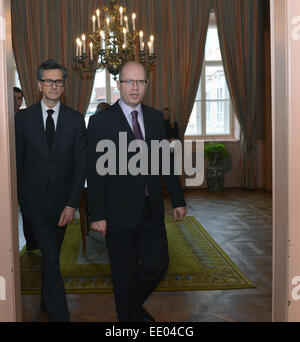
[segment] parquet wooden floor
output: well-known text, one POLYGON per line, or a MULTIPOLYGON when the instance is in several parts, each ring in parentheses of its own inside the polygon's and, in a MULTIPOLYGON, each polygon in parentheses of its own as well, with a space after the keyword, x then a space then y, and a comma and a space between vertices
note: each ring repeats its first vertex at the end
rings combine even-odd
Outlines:
MULTIPOLYGON (((255 285, 256 289, 250 289, 219 291, 159 292, 154 292, 145 305, 157 321, 166 322, 266 322, 271 321, 272 303, 272 197, 271 193, 264 191, 251 191, 236 189, 226 189, 221 193, 215 194, 209 193, 205 190, 193 190, 186 192, 186 198, 188 209, 188 215, 196 217, 199 221, 242 271, 255 285)), ((87 294, 85 295, 67 295, 72 322, 115 322, 116 318, 113 294, 87 294)), ((22 296, 23 312, 23 320, 28 322, 49 321, 48 316, 40 308, 40 296, 31 296, 22 296)), ((166 207, 167 215, 173 213, 167 200, 166 207)))

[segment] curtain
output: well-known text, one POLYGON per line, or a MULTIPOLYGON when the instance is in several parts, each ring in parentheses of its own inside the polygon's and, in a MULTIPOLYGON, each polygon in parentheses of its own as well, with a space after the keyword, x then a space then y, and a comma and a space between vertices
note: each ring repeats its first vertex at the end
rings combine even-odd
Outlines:
POLYGON ((75 70, 73 60, 76 51, 75 46, 76 38, 81 36, 82 33, 91 31, 92 27, 91 18, 97 7, 102 5, 102 1, 94 0, 12 0, 12 24, 13 46, 16 62, 22 88, 27 106, 34 104, 40 100, 40 94, 36 85, 37 80, 36 73, 38 66, 44 61, 50 58, 54 59, 65 66, 68 72, 68 77, 65 92, 62 101, 66 104, 84 114, 87 110, 94 82, 94 73, 81 73, 75 70))
POLYGON ((121 2, 125 4, 129 13, 133 11, 137 12, 137 29, 143 28, 147 37, 151 34, 155 35, 154 47, 154 51, 157 56, 153 70, 150 74, 150 84, 144 100, 145 103, 156 108, 161 109, 169 106, 173 120, 178 122, 180 137, 183 138, 194 104, 200 80, 204 55, 205 45, 210 13, 212 2, 208 0, 201 1, 197 0, 128 0, 121 2))
MULTIPOLYGON (((207 31, 211 6, 211 0, 200 1, 196 0, 119 0, 118 4, 126 6, 128 15, 134 11, 137 15, 136 26, 138 30, 143 29, 146 37, 155 34, 155 52, 157 56, 154 69, 150 77, 150 86, 145 98, 144 102, 157 108, 170 107, 173 118, 178 122, 181 137, 183 137, 193 106, 200 79, 207 31)), ((66 86, 64 103, 84 113, 88 107, 94 79, 94 73, 79 73, 73 69, 73 60, 75 52, 75 39, 83 33, 92 31, 91 17, 97 8, 110 5, 110 0, 12 0, 13 45, 22 88, 27 106, 39 101, 40 95, 36 86, 36 68, 46 59, 53 58, 66 66, 69 76, 66 86)))
POLYGON ((260 0, 215 0, 214 5, 222 55, 226 77, 234 108, 236 114, 241 128, 242 134, 241 146, 242 150, 241 173, 241 186, 248 188, 257 188, 257 140, 264 137, 265 126, 264 99, 265 89, 264 82, 265 78, 264 65, 264 1, 260 0))

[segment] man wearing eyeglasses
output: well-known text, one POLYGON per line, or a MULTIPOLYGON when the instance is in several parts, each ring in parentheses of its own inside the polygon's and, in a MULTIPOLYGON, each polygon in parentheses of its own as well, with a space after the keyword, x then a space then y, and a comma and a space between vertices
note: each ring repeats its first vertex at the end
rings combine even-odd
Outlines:
MULTIPOLYGON (((92 228, 106 236, 107 246, 111 265, 117 315, 120 322, 130 322, 143 321, 153 322, 154 318, 148 313, 143 304, 159 283, 167 270, 169 261, 167 240, 164 219, 164 208, 161 190, 160 175, 142 174, 134 175, 129 172, 125 175, 117 170, 117 175, 110 174, 102 176, 97 173, 97 161, 103 154, 96 148, 99 142, 106 140, 113 141, 116 148, 116 162, 118 166, 125 146, 119 146, 119 133, 127 133, 127 150, 130 143, 139 140, 145 141, 150 152, 151 141, 155 140, 160 141, 165 139, 163 113, 141 103, 148 86, 145 69, 140 63, 130 62, 121 67, 119 75, 118 87, 120 91, 120 100, 109 108, 90 118, 88 130, 88 199, 92 228)), ((174 220, 180 221, 186 213, 185 201, 178 176, 170 175, 163 177, 170 195, 173 207, 174 220)), ((129 151, 128 159, 135 154, 129 151)), ((148 155, 149 165, 151 159, 148 155)))
POLYGON ((37 77, 38 88, 42 95, 42 101, 17 114, 15 123, 16 127, 16 150, 17 162, 18 194, 21 210, 29 223, 35 239, 42 254, 42 288, 41 305, 48 313, 51 321, 70 321, 63 280, 60 272, 59 255, 67 224, 74 219, 75 210, 78 206, 83 188, 86 174, 86 131, 83 115, 64 105, 59 100, 64 91, 67 72, 65 68, 53 60, 48 60, 38 68, 37 77))

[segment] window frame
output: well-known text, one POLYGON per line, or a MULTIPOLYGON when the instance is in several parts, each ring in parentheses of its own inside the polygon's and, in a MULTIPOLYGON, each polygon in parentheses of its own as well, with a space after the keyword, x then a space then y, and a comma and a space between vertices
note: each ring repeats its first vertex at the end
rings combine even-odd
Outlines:
MULTIPOLYGON (((105 97, 104 101, 110 104, 112 104, 113 99, 112 84, 112 78, 113 76, 109 73, 107 69, 106 68, 104 69, 95 71, 98 72, 105 72, 105 97)), ((89 117, 95 114, 93 113, 88 113, 88 110, 92 104, 93 105, 96 107, 102 101, 98 102, 95 102, 91 101, 93 95, 96 79, 96 74, 91 95, 90 100, 87 111, 85 114, 85 116, 89 117)))
MULTIPOLYGON (((224 107, 225 109, 225 104, 228 100, 228 99, 207 99, 206 78, 206 67, 216 67, 221 66, 224 70, 223 60, 206 60, 204 55, 202 70, 198 89, 201 89, 201 99, 195 99, 194 104, 200 103, 201 107, 201 134, 185 134, 184 139, 187 140, 200 140, 209 141, 240 140, 240 128, 234 111, 230 94, 229 94, 229 134, 207 134, 206 132, 207 110, 207 106, 212 107, 211 104, 214 103, 223 102, 224 107)), ((213 11, 210 18, 209 28, 217 28, 216 24, 215 15, 213 11)))

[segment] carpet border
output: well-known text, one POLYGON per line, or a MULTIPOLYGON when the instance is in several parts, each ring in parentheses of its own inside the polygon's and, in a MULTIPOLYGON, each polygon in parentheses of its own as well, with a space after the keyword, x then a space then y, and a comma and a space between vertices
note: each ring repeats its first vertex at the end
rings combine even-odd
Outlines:
MULTIPOLYGON (((245 283, 225 285, 223 284, 217 285, 207 285, 181 285, 183 284, 173 285, 177 281, 174 275, 168 275, 169 280, 162 280, 161 282, 155 290, 155 292, 174 292, 197 291, 214 291, 219 290, 223 291, 232 290, 252 289, 257 288, 244 274, 221 247, 217 243, 210 235, 201 223, 193 216, 187 216, 185 219, 192 222, 196 227, 205 237, 209 242, 219 253, 238 276, 239 279, 245 283), (167 281, 173 281, 172 286, 168 286, 167 281)), ((66 280, 69 277, 64 275, 65 289, 66 294, 81 294, 104 293, 113 293, 114 291, 112 284, 107 289, 103 284, 108 277, 93 277, 98 279, 100 288, 89 286, 81 289, 77 284, 77 288, 68 287, 66 280)), ((40 290, 28 288, 21 291, 23 295, 31 295, 40 293, 40 290)), ((24 247, 20 253, 20 259, 23 257, 26 251, 26 247, 24 247)), ((170 221, 174 222, 172 217, 165 217, 166 222, 170 221)), ((89 276, 85 277, 80 277, 88 280, 89 276)), ((74 281, 77 277, 73 277, 74 281)), ((186 282, 186 279, 182 280, 186 282)))
MULTIPOLYGON (((198 229, 202 228, 202 232, 203 232, 206 238, 222 256, 226 261, 243 280, 246 284, 244 286, 252 288, 256 288, 256 287, 244 274, 228 255, 212 237, 208 232, 206 228, 193 216, 188 216, 187 219, 192 221, 196 225, 198 229)), ((241 288, 245 288, 246 287, 243 287, 241 288)))

